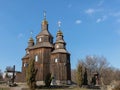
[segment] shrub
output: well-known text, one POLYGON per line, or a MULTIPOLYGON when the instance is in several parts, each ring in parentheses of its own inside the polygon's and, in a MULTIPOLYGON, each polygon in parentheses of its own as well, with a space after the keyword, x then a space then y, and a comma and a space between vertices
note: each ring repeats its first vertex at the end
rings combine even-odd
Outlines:
POLYGON ((120 83, 116 86, 115 87, 113 90, 120 90, 120 83))
POLYGON ((78 64, 77 71, 76 75, 77 73, 76 81, 77 79, 77 82, 78 86, 81 87, 83 83, 82 72, 82 65, 80 64, 78 64))

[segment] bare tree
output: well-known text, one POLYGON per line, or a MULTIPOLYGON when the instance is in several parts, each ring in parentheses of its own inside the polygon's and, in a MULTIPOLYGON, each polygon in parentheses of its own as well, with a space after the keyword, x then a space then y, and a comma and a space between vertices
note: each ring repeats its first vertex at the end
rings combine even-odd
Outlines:
POLYGON ((107 70, 105 69, 109 67, 109 63, 107 61, 105 57, 101 56, 102 57, 96 56, 86 56, 85 59, 79 61, 81 64, 81 61, 84 67, 85 69, 86 67, 87 74, 88 84, 90 85, 92 81, 92 77, 93 78, 95 73, 98 73, 99 77, 100 78, 99 83, 104 81, 101 80, 104 80, 105 77, 103 77, 104 75, 104 71, 107 70))
POLYGON ((76 83, 76 69, 72 69, 71 72, 71 79, 73 83, 76 83))
POLYGON ((6 69, 7 72, 9 72, 13 71, 13 67, 9 66, 7 66, 6 69))
POLYGON ((115 80, 120 81, 120 70, 118 69, 117 69, 114 71, 115 75, 114 73, 115 77, 114 75, 115 79, 115 80))
MULTIPOLYGON (((79 64, 82 65, 82 76, 84 80, 84 75, 83 75, 85 72, 85 67, 86 69, 86 73, 87 77, 86 82, 88 79, 88 85, 91 85, 92 83, 92 79, 96 73, 99 75, 97 79, 96 80, 98 79, 99 81, 99 85, 109 85, 112 81, 116 80, 114 81, 119 81, 120 79, 120 70, 110 66, 110 65, 105 57, 101 56, 87 56, 83 59, 80 59, 78 62, 78 66, 79 64)), ((74 78, 77 74, 76 73, 77 69, 73 71, 72 69, 72 81, 73 79, 76 83, 76 79, 75 81, 74 78)))

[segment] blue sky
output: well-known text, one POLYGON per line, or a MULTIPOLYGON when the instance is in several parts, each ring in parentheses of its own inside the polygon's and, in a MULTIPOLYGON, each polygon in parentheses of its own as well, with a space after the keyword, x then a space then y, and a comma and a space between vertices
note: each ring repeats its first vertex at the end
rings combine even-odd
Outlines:
POLYGON ((47 19, 49 23, 49 30, 54 37, 54 42, 56 37, 56 32, 58 31, 58 27, 57 23, 60 19, 61 23, 61 29, 64 35, 64 38, 67 43, 67 49, 71 54, 71 64, 72 68, 75 68, 78 60, 85 57, 87 55, 93 55, 104 56, 112 66, 119 68, 120 68, 120 0, 66 0, 0 0, 0 69, 5 70, 6 66, 11 66, 16 65, 16 70, 21 70, 21 59, 25 54, 25 48, 27 47, 27 43, 30 36, 30 32, 33 31, 33 37, 35 38, 38 33, 40 32, 41 28, 41 23, 43 19, 43 11, 45 10, 47 13, 47 19))

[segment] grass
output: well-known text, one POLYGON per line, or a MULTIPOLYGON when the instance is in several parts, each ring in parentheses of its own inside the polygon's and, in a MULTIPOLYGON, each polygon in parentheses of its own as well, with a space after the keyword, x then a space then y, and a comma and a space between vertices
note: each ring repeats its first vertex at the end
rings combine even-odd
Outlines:
MULTIPOLYGON (((53 88, 49 89, 35 89, 38 90, 100 90, 98 89, 91 89, 79 88, 70 88, 60 89, 56 89, 53 88)), ((23 90, 30 90, 28 89, 24 89, 26 88, 22 89, 23 90)))
MULTIPOLYGON (((91 89, 79 88, 70 88, 60 89, 56 89, 53 88, 49 89, 35 89, 38 90, 100 90, 98 89, 91 89)), ((10 88, 0 88, 0 90, 10 90, 10 88)), ((24 88, 21 90, 30 90, 28 88, 24 88)))
MULTIPOLYGON (((38 86, 36 90, 101 90, 99 89, 92 89, 80 88, 76 86, 60 86, 47 88, 43 86, 39 86, 39 88, 38 86)), ((30 90, 27 86, 23 87, 22 86, 24 85, 20 85, 16 86, 14 90, 16 90, 17 87, 22 87, 22 90, 30 90)), ((0 86, 0 90, 10 90, 11 87, 4 86, 0 86)), ((14 88, 14 87, 13 86, 13 88, 14 88)))
POLYGON ((9 90, 9 88, 0 88, 0 90, 9 90))

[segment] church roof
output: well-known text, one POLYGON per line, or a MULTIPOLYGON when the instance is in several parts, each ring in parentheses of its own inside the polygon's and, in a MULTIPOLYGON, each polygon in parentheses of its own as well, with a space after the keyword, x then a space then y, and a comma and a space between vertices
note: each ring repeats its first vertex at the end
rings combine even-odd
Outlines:
POLYGON ((67 50, 63 49, 55 49, 52 53, 52 54, 57 53, 68 53, 69 54, 67 50))
POLYGON ((36 36, 47 35, 49 36, 49 34, 52 38, 53 37, 49 31, 47 30, 43 30, 36 36))
POLYGON ((42 25, 47 25, 48 23, 49 22, 45 19, 42 21, 42 25))
POLYGON ((27 54, 21 59, 29 58, 29 54, 27 54))
POLYGON ((57 36, 63 36, 63 34, 61 30, 60 30, 57 32, 57 36))
POLYGON ((66 44, 63 38, 63 34, 61 30, 58 30, 57 34, 56 38, 57 36, 55 44, 56 43, 62 43, 66 44))
POLYGON ((64 43, 66 42, 62 39, 63 40, 56 40, 56 43, 64 43))
POLYGON ((34 42, 34 39, 31 37, 30 36, 29 42, 34 42))
POLYGON ((53 46, 51 43, 47 42, 44 42, 37 44, 31 47, 29 47, 29 49, 33 49, 43 47, 48 47, 52 48, 53 46))

